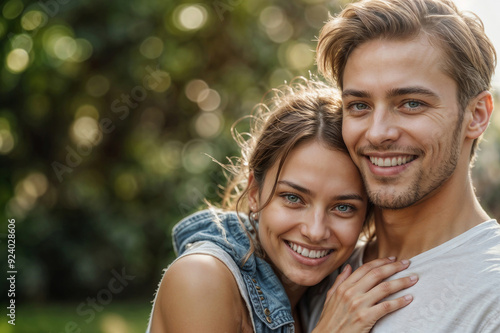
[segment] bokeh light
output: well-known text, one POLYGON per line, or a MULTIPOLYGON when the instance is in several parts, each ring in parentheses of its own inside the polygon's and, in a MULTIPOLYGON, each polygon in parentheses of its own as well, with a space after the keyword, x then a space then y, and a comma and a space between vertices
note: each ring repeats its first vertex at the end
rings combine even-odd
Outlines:
POLYGON ((20 73, 24 71, 28 66, 30 59, 28 52, 27 51, 23 49, 18 48, 9 52, 6 58, 6 65, 8 70, 13 73, 20 73))
POLYGON ((75 114, 74 119, 76 119, 84 117, 89 117, 95 120, 99 120, 99 112, 97 108, 94 105, 90 104, 84 104, 79 106, 76 110, 75 114))
POLYGON ((198 96, 197 103, 200 108, 201 109, 205 111, 214 111, 220 106, 221 100, 220 94, 215 90, 213 89, 204 89, 198 96))
POLYGON ((108 91, 110 87, 110 83, 108 79, 104 76, 102 75, 96 75, 89 78, 86 85, 86 89, 89 95, 93 96, 94 97, 100 97, 106 94, 108 91))
POLYGON ((260 22, 263 26, 268 36, 272 41, 277 43, 281 43, 285 42, 290 39, 293 35, 294 30, 292 25, 289 21, 286 15, 282 9, 276 6, 269 6, 262 10, 259 16, 260 22))
POLYGON ((197 102, 199 98, 200 95, 205 93, 205 91, 209 89, 209 87, 205 81, 198 79, 194 79, 196 80, 192 80, 186 85, 185 89, 185 93, 189 100, 193 102, 197 102))
POLYGON ((21 25, 23 29, 27 31, 31 31, 42 27, 46 24, 48 20, 47 15, 43 12, 36 10, 30 10, 24 14, 21 20, 21 25))
POLYGON ((167 142, 161 147, 160 151, 160 155, 159 155, 163 165, 168 169, 179 169, 182 165, 182 155, 183 145, 180 141, 172 140, 167 142))
POLYGON ((43 196, 47 191, 49 187, 49 183, 46 176, 40 172, 36 171, 30 173, 15 185, 14 195, 8 203, 8 210, 17 216, 22 217, 26 215, 34 206, 39 197, 43 196))
POLYGON ((29 35, 25 33, 14 36, 10 39, 11 41, 11 45, 13 49, 23 49, 27 52, 29 53, 32 49, 33 45, 33 41, 30 35, 29 35))
MULTIPOLYGON (((46 53, 53 58, 61 61, 78 62, 83 62, 91 57, 93 50, 92 44, 87 40, 83 38, 74 38, 74 33, 70 28, 62 25, 54 25, 44 31, 43 36, 43 47, 46 53)), ((52 64, 59 65, 58 62, 51 61, 52 64)))
POLYGON ((292 43, 287 47, 286 52, 286 63, 287 67, 292 69, 299 70, 310 69, 314 62, 314 46, 303 43, 292 43))
POLYGON ((260 22, 267 28, 271 29, 275 29, 277 28, 284 23, 286 19, 286 15, 285 14, 281 8, 274 6, 269 6, 262 10, 259 16, 260 22))
POLYGON ((215 147, 211 145, 207 142, 203 140, 192 140, 185 144, 182 153, 182 161, 184 169, 187 171, 194 174, 199 174, 203 172, 211 165, 212 161, 210 156, 215 157, 216 151, 215 147))
POLYGON ((75 40, 71 37, 67 36, 62 36, 56 40, 53 48, 55 56, 60 59, 63 60, 67 60, 74 56, 77 50, 77 44, 75 40))
POLYGON ((326 6, 318 4, 319 5, 309 6, 305 9, 305 17, 308 24, 312 27, 319 29, 325 24, 328 19, 328 9, 326 6))
POLYGON ((146 89, 149 89, 154 91, 160 93, 164 92, 170 88, 172 81, 171 83, 171 78, 170 74, 164 71, 157 69, 156 70, 154 75, 147 75, 144 80, 144 85, 146 89))
POLYGON ((82 62, 90 58, 93 52, 93 48, 91 43, 87 40, 82 38, 77 38, 76 40, 75 38, 76 45, 76 49, 70 60, 76 62, 82 62))
POLYGON ((14 137, 10 131, 6 129, 0 129, 0 154, 5 155, 11 152, 13 149, 15 145, 14 137))
MULTIPOLYGON (((68 27, 61 25, 54 25, 44 30, 42 39, 43 41, 43 46, 45 50, 49 55, 53 57, 57 57, 56 50, 56 45, 61 38, 73 37, 73 31, 68 27)), ((62 43, 60 43, 59 48, 63 47, 62 43)), ((66 39, 68 42, 70 40, 66 39)), ((59 51, 64 51, 63 49, 59 51)))
POLYGON ((198 135, 203 138, 207 139, 212 138, 216 136, 220 133, 222 129, 223 121, 222 115, 218 112, 202 112, 196 117, 195 122, 195 128, 198 135))
POLYGON ((94 146, 99 144, 102 140, 103 136, 98 124, 97 120, 91 117, 85 116, 75 119, 75 120, 71 126, 70 132, 70 136, 72 140, 75 144, 86 145, 94 146))
POLYGON ((200 4, 194 4, 192 5, 182 5, 176 8, 174 12, 174 22, 177 28, 184 31, 189 31, 198 30, 202 28, 205 24, 207 22, 208 16, 207 10, 200 4))
POLYGON ((22 13, 24 6, 22 1, 20 0, 10 0, 5 3, 3 7, 2 12, 3 17, 10 20, 14 19, 22 13))
POLYGON ((271 73, 269 80, 269 86, 273 87, 277 87, 284 84, 285 82, 289 82, 293 79, 293 75, 288 69, 282 68, 278 68, 271 73))
POLYGON ((157 58, 162 54, 164 46, 163 41, 159 38, 154 36, 150 36, 143 41, 140 46, 140 51, 143 56, 149 59, 153 59, 157 58))

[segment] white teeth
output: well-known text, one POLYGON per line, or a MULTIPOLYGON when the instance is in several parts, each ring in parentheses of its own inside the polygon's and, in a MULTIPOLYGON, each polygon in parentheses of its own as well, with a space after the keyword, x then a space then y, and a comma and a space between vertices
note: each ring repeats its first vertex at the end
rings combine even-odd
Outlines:
POLYGON ((287 242, 288 246, 294 251, 299 254, 305 257, 312 258, 320 258, 325 256, 330 253, 330 250, 310 250, 306 248, 302 248, 302 247, 291 242, 287 242))
POLYGON ((384 158, 370 157, 370 159, 371 163, 377 166, 386 167, 391 167, 406 164, 407 162, 411 162, 414 158, 411 156, 400 156, 398 157, 388 158, 382 159, 384 158))

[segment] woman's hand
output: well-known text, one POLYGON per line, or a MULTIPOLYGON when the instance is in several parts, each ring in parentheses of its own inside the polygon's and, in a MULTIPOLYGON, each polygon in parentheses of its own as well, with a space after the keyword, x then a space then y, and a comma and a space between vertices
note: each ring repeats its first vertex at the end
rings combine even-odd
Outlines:
POLYGON ((419 278, 415 275, 389 281, 381 282, 396 273, 409 267, 409 260, 404 260, 395 262, 395 258, 385 258, 377 259, 365 264, 352 273, 351 265, 347 265, 328 292, 323 310, 319 321, 312 333, 325 333, 329 332, 344 333, 354 333, 369 332, 375 323, 384 316, 409 304, 414 299, 410 294, 391 300, 379 302, 383 299, 399 291, 413 286, 419 278))

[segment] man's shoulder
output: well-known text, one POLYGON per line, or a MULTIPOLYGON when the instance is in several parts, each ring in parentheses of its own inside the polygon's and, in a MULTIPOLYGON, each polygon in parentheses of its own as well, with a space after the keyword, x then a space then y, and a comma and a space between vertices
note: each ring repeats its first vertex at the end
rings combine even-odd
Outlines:
POLYGON ((482 255, 500 256, 500 224, 495 220, 489 220, 480 224, 466 232, 465 235, 470 237, 465 238, 465 242, 462 246, 465 250, 470 249, 471 254, 476 253, 482 255))

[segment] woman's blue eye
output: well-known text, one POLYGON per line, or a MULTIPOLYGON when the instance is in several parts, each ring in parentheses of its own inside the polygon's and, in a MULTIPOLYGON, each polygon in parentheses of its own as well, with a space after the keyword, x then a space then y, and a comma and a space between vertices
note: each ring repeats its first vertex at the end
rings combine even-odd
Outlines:
POLYGON ((343 212, 348 212, 352 210, 352 207, 348 205, 338 205, 337 208, 338 211, 343 212))
POLYGON ((367 105, 363 103, 355 103, 354 105, 353 103, 353 108, 357 110, 363 110, 367 109, 367 105))
POLYGON ((288 194, 285 196, 288 201, 292 203, 298 203, 300 200, 301 199, 297 196, 292 194, 288 194))

